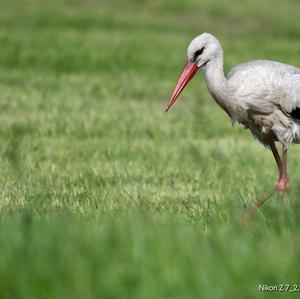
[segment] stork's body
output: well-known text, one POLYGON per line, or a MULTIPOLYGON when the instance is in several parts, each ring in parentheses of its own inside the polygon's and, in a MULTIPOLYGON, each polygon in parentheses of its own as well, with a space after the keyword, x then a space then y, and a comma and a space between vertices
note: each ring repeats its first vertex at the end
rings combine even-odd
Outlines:
POLYGON ((269 146, 271 141, 279 141, 287 147, 292 143, 300 143, 300 118, 293 117, 295 111, 300 108, 300 69, 289 65, 273 61, 263 60, 252 61, 241 64, 232 69, 226 77, 222 74, 223 70, 223 61, 216 60, 215 63, 220 65, 218 66, 207 64, 205 71, 205 76, 210 93, 221 107, 228 113, 233 122, 237 121, 252 131, 253 135, 261 142, 265 145, 269 146))
POLYGON ((245 128, 250 129, 253 135, 263 144, 271 149, 279 169, 279 179, 277 185, 278 191, 284 191, 287 183, 286 162, 286 158, 288 146, 293 143, 300 143, 300 68, 274 61, 264 60, 256 60, 240 64, 233 68, 225 78, 223 67, 223 50, 218 40, 210 34, 204 33, 193 40, 190 44, 187 51, 188 61, 169 102, 167 110, 174 104, 180 93, 199 68, 204 70, 206 82, 210 93, 215 100, 225 111, 234 122, 238 122, 245 126, 245 128), (275 143, 278 140, 283 146, 283 154, 281 159, 277 151, 275 143))

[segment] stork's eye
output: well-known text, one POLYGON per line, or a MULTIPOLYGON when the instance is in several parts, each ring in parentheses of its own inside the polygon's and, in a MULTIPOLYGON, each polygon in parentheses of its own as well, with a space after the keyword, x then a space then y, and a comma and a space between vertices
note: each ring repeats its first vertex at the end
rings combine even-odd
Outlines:
POLYGON ((197 50, 194 54, 193 60, 194 59, 195 61, 197 57, 203 53, 205 47, 200 48, 202 49, 197 50))

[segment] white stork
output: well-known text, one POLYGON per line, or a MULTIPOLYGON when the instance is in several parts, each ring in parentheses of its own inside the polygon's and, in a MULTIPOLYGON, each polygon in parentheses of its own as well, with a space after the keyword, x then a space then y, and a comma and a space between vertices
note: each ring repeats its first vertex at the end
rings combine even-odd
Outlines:
POLYGON ((225 77, 223 67, 223 51, 220 42, 212 34, 204 33, 192 40, 187 50, 187 61, 167 106, 166 112, 170 109, 184 88, 199 69, 203 69, 208 89, 214 99, 229 116, 233 122, 239 122, 253 134, 262 144, 271 149, 279 170, 279 178, 276 187, 266 196, 257 201, 255 205, 250 209, 250 216, 254 213, 255 209, 261 206, 275 191, 284 192, 288 183, 287 168, 287 149, 293 143, 300 143, 300 68, 290 65, 268 60, 256 60, 243 63, 236 66, 225 77), (277 141, 282 144, 282 158, 278 152, 275 143, 277 141))

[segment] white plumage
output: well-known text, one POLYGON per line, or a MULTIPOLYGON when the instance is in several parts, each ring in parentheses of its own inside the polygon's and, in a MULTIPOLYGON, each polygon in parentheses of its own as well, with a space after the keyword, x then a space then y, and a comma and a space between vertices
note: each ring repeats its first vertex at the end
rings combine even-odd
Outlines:
POLYGON ((299 106, 300 109, 300 68, 274 61, 262 60, 252 61, 240 64, 233 68, 226 77, 224 76, 223 65, 223 51, 219 42, 212 34, 205 33, 193 40, 188 48, 188 57, 192 60, 195 49, 205 47, 205 48, 197 64, 201 65, 203 61, 208 61, 203 68, 209 91, 218 104, 226 111, 233 121, 237 121, 250 129, 255 137, 265 145, 269 146, 272 141, 279 141, 287 147, 292 143, 300 143, 300 121, 292 117, 290 113, 299 106), (204 51, 208 49, 207 55, 204 51))
MULTIPOLYGON (((284 191, 288 182, 286 167, 287 147, 293 143, 300 143, 300 68, 274 61, 266 60, 259 60, 251 61, 237 65, 225 77, 223 67, 223 51, 220 42, 212 35, 208 33, 204 33, 192 40, 187 50, 188 61, 179 79, 168 104, 167 111, 173 105, 181 92, 197 71, 199 69, 203 69, 205 74, 205 79, 210 93, 215 100, 225 111, 234 122, 238 122, 245 126, 245 128, 250 129, 253 135, 263 144, 271 149, 279 169, 279 178, 276 189, 279 191, 284 191), (283 146, 283 152, 281 159, 279 155, 274 141, 279 141, 283 146)), ((264 198, 255 205, 260 206, 266 199, 264 198)))

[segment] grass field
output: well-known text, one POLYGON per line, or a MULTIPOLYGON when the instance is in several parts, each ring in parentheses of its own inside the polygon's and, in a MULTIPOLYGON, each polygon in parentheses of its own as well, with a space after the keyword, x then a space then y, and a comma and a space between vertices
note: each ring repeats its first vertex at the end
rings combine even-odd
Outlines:
POLYGON ((253 139, 250 133, 237 126, 233 129, 227 116, 210 98, 201 74, 190 84, 172 110, 165 115, 164 108, 186 58, 186 47, 192 38, 205 31, 215 34, 224 46, 226 71, 241 61, 262 58, 275 59, 300 66, 300 30, 299 23, 300 3, 296 1, 181 0, 123 1, 69 0, 59 1, 25 0, 0 0, 0 193, 0 298, 78 299, 101 298, 173 299, 202 298, 278 298, 299 297, 299 293, 270 294, 258 291, 258 284, 300 284, 300 148, 296 146, 290 150, 289 163, 290 185, 284 199, 273 197, 257 214, 250 226, 242 228, 239 223, 240 216, 258 197, 271 189, 277 180, 277 171, 271 153, 253 139))

